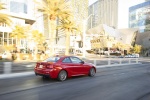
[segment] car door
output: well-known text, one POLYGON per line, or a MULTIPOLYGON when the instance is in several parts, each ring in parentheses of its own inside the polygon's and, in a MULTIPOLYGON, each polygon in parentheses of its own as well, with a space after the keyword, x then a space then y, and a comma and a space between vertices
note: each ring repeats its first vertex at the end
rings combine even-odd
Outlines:
POLYGON ((71 61, 69 57, 67 57, 63 59, 61 64, 66 71, 67 69, 67 71, 70 77, 71 76, 76 75, 76 71, 74 70, 75 68, 73 67, 75 67, 73 63, 71 61))
POLYGON ((84 64, 80 62, 82 62, 83 61, 76 57, 70 57, 70 59, 72 63, 73 67, 74 65, 73 69, 77 76, 78 75, 79 75, 84 73, 84 69, 83 71, 84 67, 84 64))

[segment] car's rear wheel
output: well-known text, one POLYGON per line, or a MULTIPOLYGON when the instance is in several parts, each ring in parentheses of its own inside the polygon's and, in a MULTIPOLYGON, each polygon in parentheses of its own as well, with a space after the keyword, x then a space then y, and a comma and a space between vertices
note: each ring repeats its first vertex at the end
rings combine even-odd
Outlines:
POLYGON ((65 70, 61 70, 59 73, 58 78, 59 81, 63 81, 67 79, 67 72, 65 70))
POLYGON ((89 72, 89 76, 91 76, 91 77, 95 76, 95 72, 96 73, 94 68, 91 68, 89 72))

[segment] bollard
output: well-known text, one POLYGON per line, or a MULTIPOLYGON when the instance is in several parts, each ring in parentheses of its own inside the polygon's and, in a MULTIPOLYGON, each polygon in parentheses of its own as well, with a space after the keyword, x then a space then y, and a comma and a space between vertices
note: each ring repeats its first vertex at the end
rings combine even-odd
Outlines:
POLYGON ((110 57, 108 60, 108 65, 112 64, 111 63, 110 57))
POLYGON ((11 72, 12 62, 4 62, 4 74, 10 74, 11 72))
POLYGON ((138 58, 136 58, 136 63, 138 63, 138 58))
POLYGON ((96 67, 96 60, 94 60, 94 64, 96 67))
POLYGON ((122 64, 122 59, 120 57, 120 61, 119 64, 122 64))
POLYGON ((129 65, 131 62, 131 58, 129 58, 129 65))

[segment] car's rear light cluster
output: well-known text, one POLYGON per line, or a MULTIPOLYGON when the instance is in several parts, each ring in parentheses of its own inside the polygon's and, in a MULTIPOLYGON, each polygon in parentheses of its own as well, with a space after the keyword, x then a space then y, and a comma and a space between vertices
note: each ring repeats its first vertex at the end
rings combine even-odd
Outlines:
POLYGON ((46 68, 51 69, 53 68, 53 65, 48 64, 46 67, 46 68))
POLYGON ((39 64, 38 62, 35 66, 36 69, 39 65, 39 64))

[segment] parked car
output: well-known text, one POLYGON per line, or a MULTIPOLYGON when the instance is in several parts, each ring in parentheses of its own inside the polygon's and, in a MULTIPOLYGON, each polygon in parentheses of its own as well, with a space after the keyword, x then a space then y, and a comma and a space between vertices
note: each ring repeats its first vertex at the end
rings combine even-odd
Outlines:
POLYGON ((125 58, 123 57, 125 56, 122 55, 118 56, 118 58, 125 58))
POLYGON ((139 58, 139 54, 127 54, 129 55, 125 55, 125 58, 139 58))
POLYGON ((39 75, 43 77, 43 78, 48 77, 55 79, 58 79, 59 81, 63 81, 67 79, 69 77, 84 75, 88 75, 92 77, 95 75, 96 71, 96 67, 94 65, 87 63, 86 63, 77 57, 73 56, 52 56, 54 57, 50 57, 45 60, 41 62, 37 62, 37 63, 34 69, 35 75, 39 75))
POLYGON ((1 53, 0 56, 1 59, 11 59, 12 58, 12 54, 9 52, 3 52, 5 53, 1 53))

